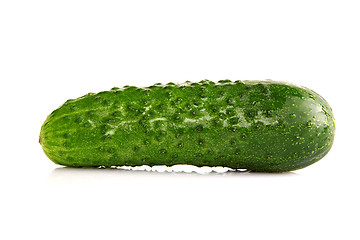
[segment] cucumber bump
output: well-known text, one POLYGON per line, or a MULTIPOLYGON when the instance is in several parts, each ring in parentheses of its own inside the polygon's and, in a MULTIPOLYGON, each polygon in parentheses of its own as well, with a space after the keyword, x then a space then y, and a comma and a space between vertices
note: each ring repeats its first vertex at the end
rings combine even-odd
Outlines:
POLYGON ((300 169, 315 163, 327 154, 331 147, 334 139, 335 125, 333 113, 328 103, 314 91, 287 83, 272 81, 239 81, 221 80, 216 83, 208 80, 197 82, 187 82, 183 84, 169 83, 165 85, 157 84, 147 87, 126 86, 122 88, 115 88, 95 94, 91 93, 76 99, 69 100, 49 115, 41 127, 40 142, 45 153, 52 161, 60 165, 76 167, 163 165, 170 166, 178 164, 186 164, 198 166, 219 166, 265 172, 282 172, 300 169))

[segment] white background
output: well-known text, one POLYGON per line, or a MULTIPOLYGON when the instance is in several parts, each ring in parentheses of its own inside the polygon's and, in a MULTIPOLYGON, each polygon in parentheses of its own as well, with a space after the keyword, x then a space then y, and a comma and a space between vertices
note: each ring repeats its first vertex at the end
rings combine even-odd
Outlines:
POLYGON ((258 1, 196 1, 77 1, 30 1, 2 0, 0 4, 0 36, 1 122, 0 215, 0 239, 329 239, 360 239, 359 224, 359 114, 360 47, 359 26, 360 18, 358 1, 343 0, 339 1, 258 1), (290 82, 311 88, 327 99, 335 112, 337 131, 333 148, 325 158, 308 168, 284 174, 236 173, 232 172, 203 174, 132 171, 113 169, 79 169, 63 168, 54 164, 46 157, 38 143, 40 127, 48 114, 68 99, 125 85, 146 86, 156 83, 199 81, 203 79, 259 80, 270 79, 290 82))

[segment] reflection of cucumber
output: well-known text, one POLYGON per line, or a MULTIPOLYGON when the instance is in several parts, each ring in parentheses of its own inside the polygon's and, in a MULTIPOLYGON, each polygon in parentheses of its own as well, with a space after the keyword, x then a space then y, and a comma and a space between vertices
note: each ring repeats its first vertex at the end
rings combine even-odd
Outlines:
POLYGON ((41 129, 40 142, 46 155, 57 164, 76 167, 87 166, 116 166, 165 165, 186 164, 198 166, 219 166, 257 171, 278 172, 296 170, 307 166, 317 161, 327 154, 333 143, 335 127, 333 113, 327 102, 320 96, 311 90, 289 84, 271 81, 238 81, 222 80, 217 83, 206 80, 197 83, 169 84, 165 85, 157 84, 146 88, 131 87, 117 88, 95 94, 91 93, 77 99, 69 100, 49 115, 41 129))

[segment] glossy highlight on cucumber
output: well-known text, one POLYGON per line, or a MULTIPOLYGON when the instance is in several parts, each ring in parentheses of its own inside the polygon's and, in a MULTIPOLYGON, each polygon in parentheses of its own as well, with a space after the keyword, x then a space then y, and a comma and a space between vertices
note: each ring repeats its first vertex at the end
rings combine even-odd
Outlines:
POLYGON ((76 99, 69 100, 49 115, 42 126, 39 140, 45 154, 56 164, 67 166, 78 167, 164 165, 169 166, 180 164, 186 164, 200 167, 205 166, 213 167, 218 166, 264 172, 280 172, 296 170, 309 166, 324 157, 329 151, 333 143, 335 131, 335 124, 332 110, 323 97, 309 89, 287 83, 267 80, 263 81, 239 81, 221 80, 217 82, 204 80, 199 82, 157 84, 147 87, 127 86, 97 93, 90 93, 76 99))

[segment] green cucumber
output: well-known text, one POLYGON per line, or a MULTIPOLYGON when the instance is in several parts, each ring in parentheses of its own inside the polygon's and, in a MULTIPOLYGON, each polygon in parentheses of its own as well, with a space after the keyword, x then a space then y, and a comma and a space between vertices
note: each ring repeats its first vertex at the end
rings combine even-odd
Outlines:
POLYGON ((333 112, 329 105, 320 95, 309 89, 282 82, 270 81, 239 81, 221 80, 216 83, 208 80, 204 80, 200 82, 179 84, 169 83, 165 85, 158 84, 148 87, 139 87, 127 86, 97 93, 91 93, 76 99, 69 100, 49 115, 41 128, 40 143, 46 155, 57 164, 75 167, 166 165, 185 164, 199 166, 218 166, 264 172, 282 172, 300 169, 315 163, 327 154, 333 144, 335 129, 333 112))

